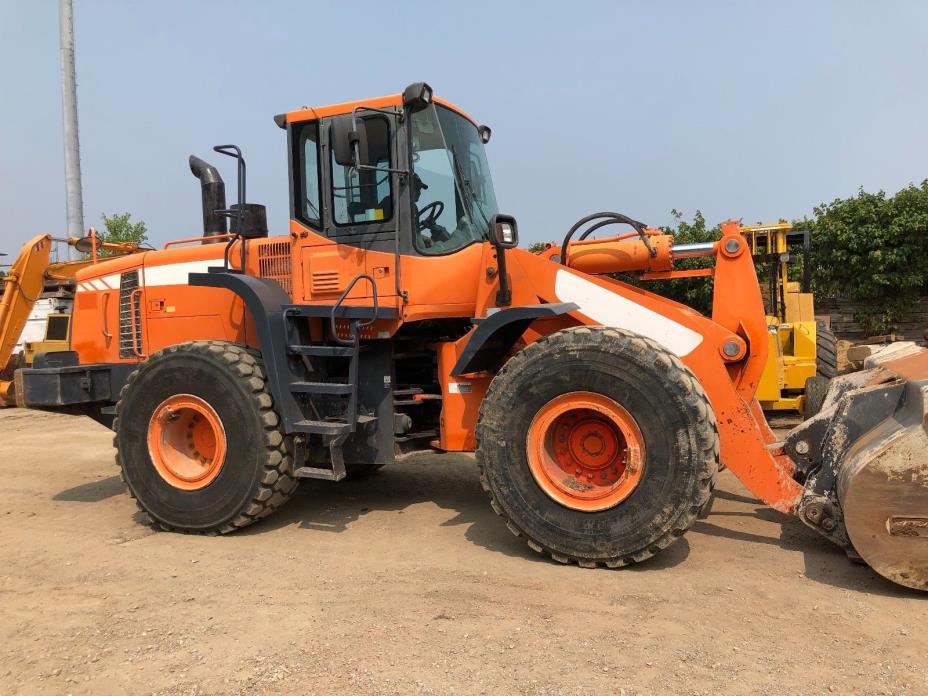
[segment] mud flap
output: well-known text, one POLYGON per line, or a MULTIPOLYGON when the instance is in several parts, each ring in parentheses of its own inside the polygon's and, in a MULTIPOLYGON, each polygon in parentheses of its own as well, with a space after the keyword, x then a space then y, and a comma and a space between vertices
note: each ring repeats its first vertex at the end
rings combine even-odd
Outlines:
POLYGON ((882 359, 869 359, 869 369, 832 380, 820 413, 788 433, 784 448, 796 464, 796 476, 806 485, 796 513, 808 525, 846 549, 851 557, 859 556, 878 573, 899 584, 928 591, 928 431, 925 424, 928 413, 928 350, 918 349, 899 357, 891 352, 882 359))

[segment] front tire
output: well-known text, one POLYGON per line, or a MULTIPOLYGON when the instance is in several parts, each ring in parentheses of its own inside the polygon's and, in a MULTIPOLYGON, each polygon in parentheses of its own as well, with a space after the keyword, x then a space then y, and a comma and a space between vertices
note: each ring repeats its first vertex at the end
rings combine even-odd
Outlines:
POLYGON ((198 341, 172 346, 152 355, 131 374, 121 393, 114 424, 117 462, 132 497, 153 522, 166 530, 196 533, 227 533, 249 525, 285 504, 299 483, 293 478, 289 439, 282 430, 267 387, 260 353, 243 346, 221 341, 198 341))
POLYGON ((719 466, 719 443, 715 419, 705 393, 686 365, 654 341, 628 331, 595 326, 563 330, 540 339, 512 357, 493 380, 482 405, 478 425, 477 459, 484 489, 489 493, 492 506, 517 536, 524 536, 530 547, 562 563, 575 562, 584 567, 617 567, 650 558, 688 530, 708 501, 719 466))

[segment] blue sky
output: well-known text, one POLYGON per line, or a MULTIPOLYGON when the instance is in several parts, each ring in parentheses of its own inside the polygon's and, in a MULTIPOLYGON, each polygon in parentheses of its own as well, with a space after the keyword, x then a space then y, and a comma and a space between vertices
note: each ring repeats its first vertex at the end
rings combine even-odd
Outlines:
MULTIPOLYGON (((249 201, 266 203, 272 232, 285 232, 288 214, 285 136, 270 119, 280 111, 400 91, 409 82, 423 80, 494 129, 489 154, 501 209, 518 217, 523 242, 560 238, 575 219, 600 209, 617 210, 654 225, 668 223, 672 207, 690 215, 699 207, 711 222, 731 217, 753 221, 803 216, 817 203, 854 194, 857 188, 895 190, 928 177, 928 3, 922 2, 411 2, 214 2, 74 0, 85 224, 99 224, 101 212, 130 211, 148 223, 154 242, 200 233, 199 189, 185 162, 191 152, 218 162, 210 146, 233 141, 243 148, 249 165, 249 201)), ((0 251, 11 252, 37 231, 64 234, 65 224, 57 13, 55 1, 0 0, 0 251)), ((227 181, 233 180, 233 168, 221 163, 227 181)))

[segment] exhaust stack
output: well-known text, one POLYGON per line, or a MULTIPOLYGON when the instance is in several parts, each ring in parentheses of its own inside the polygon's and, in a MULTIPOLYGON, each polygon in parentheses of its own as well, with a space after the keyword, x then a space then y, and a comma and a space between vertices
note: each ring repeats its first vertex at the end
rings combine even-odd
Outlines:
MULTIPOLYGON (((189 159, 189 164, 192 174, 199 179, 201 183, 203 226, 203 236, 227 234, 226 216, 218 211, 226 210, 225 188, 223 180, 217 169, 198 157, 191 155, 189 159)), ((210 243, 218 240, 208 240, 203 243, 210 243)))

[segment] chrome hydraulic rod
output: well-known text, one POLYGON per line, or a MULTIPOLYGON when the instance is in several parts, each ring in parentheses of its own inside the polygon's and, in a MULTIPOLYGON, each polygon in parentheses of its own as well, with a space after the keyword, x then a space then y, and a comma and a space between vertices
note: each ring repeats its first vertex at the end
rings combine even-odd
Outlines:
POLYGON ((672 255, 674 259, 695 258, 712 256, 715 254, 716 242, 707 242, 703 243, 697 243, 674 245, 672 248, 672 255))

